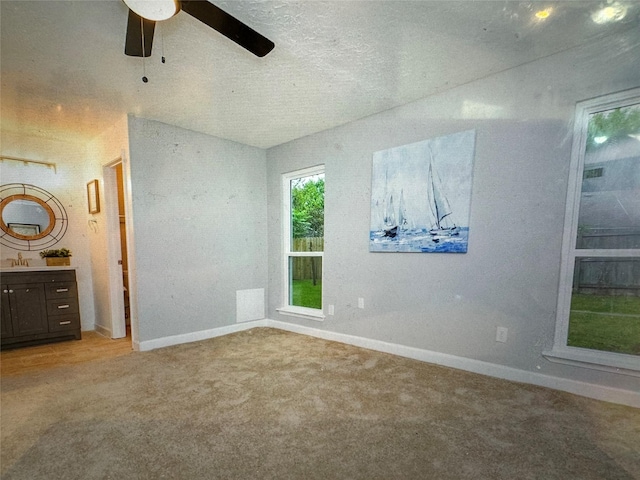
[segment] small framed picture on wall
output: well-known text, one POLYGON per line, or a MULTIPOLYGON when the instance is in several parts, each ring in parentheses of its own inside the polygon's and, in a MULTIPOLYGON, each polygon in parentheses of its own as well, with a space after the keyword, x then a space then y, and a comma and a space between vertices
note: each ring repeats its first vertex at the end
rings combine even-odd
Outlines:
POLYGON ((91 181, 87 185, 88 209, 90 214, 100 213, 99 185, 98 180, 96 179, 91 181))

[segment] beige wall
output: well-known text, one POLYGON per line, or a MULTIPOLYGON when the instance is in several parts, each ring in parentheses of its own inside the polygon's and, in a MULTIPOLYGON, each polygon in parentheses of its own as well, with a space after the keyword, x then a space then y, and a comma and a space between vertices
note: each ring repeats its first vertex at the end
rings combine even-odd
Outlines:
POLYGON ((123 116, 122 118, 88 145, 87 166, 91 173, 92 178, 99 179, 101 195, 101 210, 98 214, 89 215, 87 233, 89 244, 91 260, 91 267, 94 285, 94 298, 96 313, 96 326, 98 330, 110 337, 113 331, 112 318, 114 309, 119 308, 117 299, 111 296, 110 281, 110 270, 118 266, 109 265, 107 253, 109 249, 109 227, 107 223, 107 208, 108 202, 117 202, 117 198, 109 198, 109 190, 105 188, 104 173, 105 166, 121 159, 128 163, 128 142, 127 117, 123 116))
MULTIPOLYGON (((5 155, 39 161, 56 163, 56 170, 44 166, 11 161, 0 162, 0 180, 2 184, 15 183, 25 183, 37 186, 54 195, 63 205, 69 218, 69 227, 61 241, 50 248, 69 248, 72 252, 72 266, 77 268, 77 277, 82 329, 91 331, 94 327, 95 315, 93 296, 93 290, 90 245, 87 227, 88 210, 87 206, 86 183, 93 178, 87 160, 86 144, 24 136, 2 131, 1 153, 5 155)), ((0 246, 0 257, 3 266, 10 265, 9 258, 16 258, 19 251, 4 246, 0 246)), ((33 252, 21 252, 24 258, 30 259, 30 266, 46 265, 39 256, 37 250, 33 252)))

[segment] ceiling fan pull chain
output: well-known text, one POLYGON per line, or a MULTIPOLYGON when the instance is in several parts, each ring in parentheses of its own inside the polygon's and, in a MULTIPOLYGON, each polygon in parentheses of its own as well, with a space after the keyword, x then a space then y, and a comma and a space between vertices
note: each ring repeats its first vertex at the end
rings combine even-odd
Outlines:
POLYGON ((145 50, 145 37, 143 19, 144 18, 140 17, 141 30, 142 34, 141 33, 142 47, 142 54, 143 74, 142 79, 143 83, 147 83, 148 82, 148 78, 146 77, 145 58, 146 53, 145 50))
POLYGON ((160 27, 161 47, 161 61, 163 64, 167 62, 166 61, 164 54, 164 42, 163 27, 162 29, 158 23, 158 27, 160 27))

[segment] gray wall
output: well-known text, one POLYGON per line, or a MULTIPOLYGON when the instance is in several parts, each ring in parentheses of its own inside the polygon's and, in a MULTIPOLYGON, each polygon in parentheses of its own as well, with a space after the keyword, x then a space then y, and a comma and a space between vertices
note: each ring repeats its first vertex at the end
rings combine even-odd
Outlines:
POLYGON ((270 149, 267 153, 269 210, 269 318, 323 330, 377 340, 513 367, 517 369, 626 389, 638 388, 635 378, 549 363, 541 353, 553 345, 562 238, 575 102, 640 85, 638 42, 631 31, 511 70, 390 111, 270 149), (469 129, 476 129, 476 147, 468 254, 368 253, 372 152, 469 129), (324 305, 335 304, 335 314, 320 322, 279 315, 282 295, 281 231, 281 173, 318 164, 326 164, 324 305), (495 342, 497 325, 509 328, 508 343, 495 342), (357 309, 357 297, 365 298, 365 309, 357 309))
POLYGON ((236 323, 236 290, 267 287, 267 274, 265 154, 262 150, 157 122, 130 117, 129 124, 133 218, 135 233, 135 251, 140 342, 215 328, 236 323))

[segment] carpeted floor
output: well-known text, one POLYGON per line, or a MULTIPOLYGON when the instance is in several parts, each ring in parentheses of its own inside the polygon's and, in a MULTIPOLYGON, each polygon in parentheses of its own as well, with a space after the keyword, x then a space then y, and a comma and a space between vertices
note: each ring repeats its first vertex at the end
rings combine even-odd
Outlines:
POLYGON ((1 387, 1 479, 352 479, 580 479, 640 479, 640 410, 532 386, 517 384, 265 327, 219 338, 83 364, 65 365, 44 371, 3 376, 1 387))

